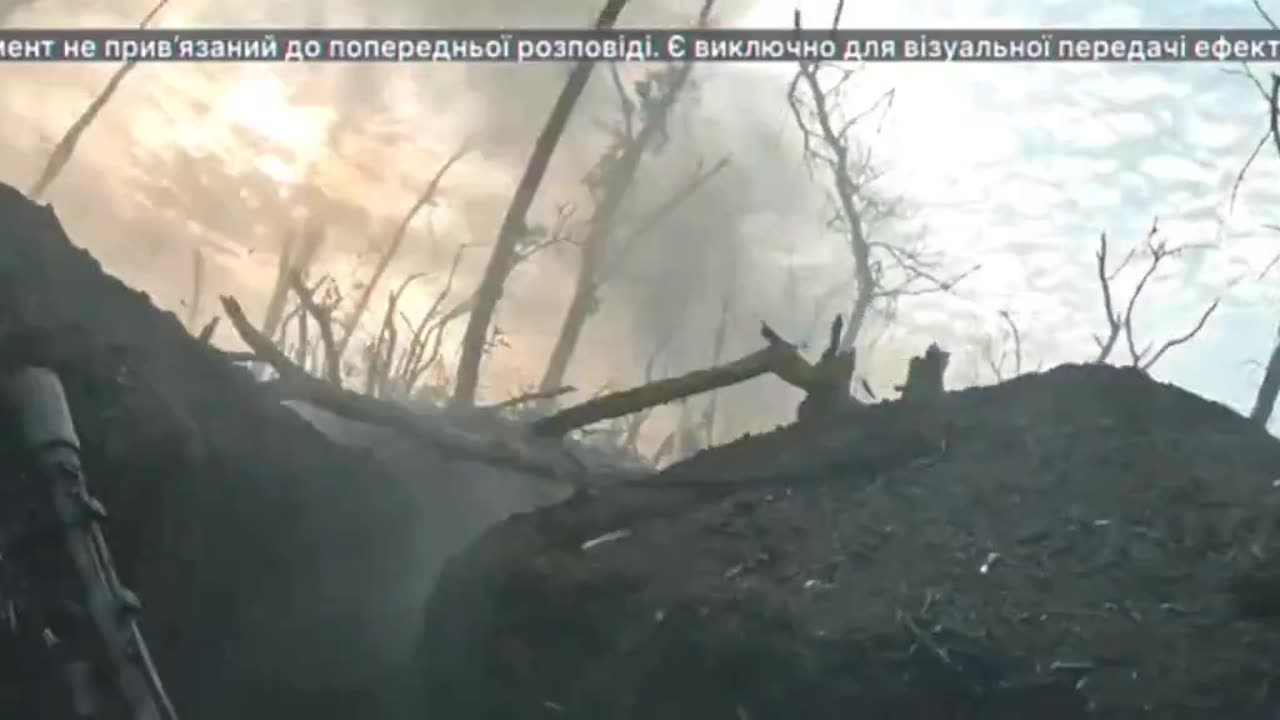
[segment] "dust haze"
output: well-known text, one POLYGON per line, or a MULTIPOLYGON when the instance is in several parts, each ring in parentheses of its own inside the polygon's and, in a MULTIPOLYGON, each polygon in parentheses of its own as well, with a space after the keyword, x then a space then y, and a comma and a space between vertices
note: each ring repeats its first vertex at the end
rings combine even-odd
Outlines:
MULTIPOLYGON (((445 179, 437 204, 420 213, 366 316, 375 323, 388 291, 413 273, 427 274, 406 296, 410 316, 435 296, 457 246, 468 244, 452 298, 461 301, 474 288, 529 150, 570 67, 566 65, 141 65, 129 76, 47 195, 74 236, 116 274, 192 324, 201 325, 218 312, 217 295, 232 294, 260 318, 284 243, 312 216, 325 227, 325 240, 311 273, 332 275, 349 294, 364 280, 408 207, 446 157, 468 140, 474 148, 445 179), (192 297, 194 254, 207 268, 202 298, 192 297)), ((809 174, 784 96, 792 67, 698 66, 670 121, 668 143, 645 160, 623 213, 633 218, 662 203, 699 169, 727 156, 730 164, 628 250, 609 279, 566 379, 581 390, 578 397, 640 383, 647 367, 661 377, 711 363, 715 329, 728 307, 725 359, 757 349, 761 320, 816 353, 833 313, 849 311, 852 263, 846 240, 827 227, 826 179, 809 174)), ((282 25, 586 27, 599 9, 594 3, 304 2, 240 5, 174 0, 156 20, 155 27, 282 25)), ((515 270, 495 320, 507 341, 482 368, 481 396, 497 401, 533 387, 541 376, 573 285, 577 248, 553 247, 515 270)), ((7 180, 24 188, 37 175, 54 143, 116 68, 98 64, 68 67, 30 66, 9 75, 1 112, 6 124, 7 180)), ((605 147, 620 104, 606 67, 594 74, 538 195, 531 223, 552 224, 558 209, 571 205, 579 222, 591 212, 582 180, 605 147)), ((930 340, 969 343, 980 324, 956 324, 906 299, 898 308, 891 336, 873 315, 859 359, 858 377, 885 394, 901 379, 904 360, 930 340)), ((84 3, 34 0, 0 7, 9 26, 133 26, 150 7, 145 2, 84 3)), ((721 392, 719 439, 787 420, 799 395, 768 378, 721 392)), ((691 25, 701 3, 667 1, 626 7, 620 25, 691 25)), ((762 16, 752 2, 721 0, 712 21, 724 27, 762 16)), ((645 430, 649 446, 669 430, 679 409, 666 407, 645 430)), ((981 379, 960 357, 953 385, 981 379)), ((628 84, 652 68, 624 66, 618 72, 628 84)), ((224 326, 214 342, 232 348, 239 342, 224 326)), ((770 16, 786 23, 791 10, 779 7, 770 16)), ((434 380, 450 383, 449 365, 434 380)))

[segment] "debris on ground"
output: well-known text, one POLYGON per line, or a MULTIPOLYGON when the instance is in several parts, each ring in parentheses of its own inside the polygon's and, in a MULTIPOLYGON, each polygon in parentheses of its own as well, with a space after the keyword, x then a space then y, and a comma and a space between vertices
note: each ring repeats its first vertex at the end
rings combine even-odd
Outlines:
POLYGON ((1274 718, 1280 709, 1280 630, 1247 606, 1267 603, 1280 615, 1280 581, 1258 569, 1280 552, 1276 535, 1280 442, 1237 414, 1130 368, 1068 366, 930 400, 882 403, 820 425, 802 423, 704 452, 651 478, 582 493, 563 504, 512 518, 449 564, 428 606, 419 656, 429 717, 744 720, 866 718, 895 719, 1274 718))

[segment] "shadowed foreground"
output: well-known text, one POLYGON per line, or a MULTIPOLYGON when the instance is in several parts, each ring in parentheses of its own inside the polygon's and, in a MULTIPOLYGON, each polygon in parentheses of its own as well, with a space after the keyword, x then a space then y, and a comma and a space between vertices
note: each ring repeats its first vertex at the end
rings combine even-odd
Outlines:
POLYGON ((12 188, 0 186, 0 332, 32 332, 29 351, 61 372, 84 444, 84 461, 93 490, 112 514, 106 532, 125 580, 143 598, 142 628, 183 720, 384 717, 410 716, 416 678, 406 672, 430 577, 422 567, 422 547, 430 540, 419 502, 405 480, 385 472, 368 454, 340 449, 294 412, 264 396, 250 376, 190 336, 174 316, 158 311, 146 297, 103 273, 97 262, 69 242, 50 209, 33 204, 12 188))

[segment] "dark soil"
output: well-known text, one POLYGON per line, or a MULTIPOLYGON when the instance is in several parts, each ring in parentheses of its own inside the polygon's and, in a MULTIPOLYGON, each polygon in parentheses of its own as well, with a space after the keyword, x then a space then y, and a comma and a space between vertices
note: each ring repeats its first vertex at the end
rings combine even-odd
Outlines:
POLYGON ((1136 718, 1273 720, 1278 710, 1280 583, 1276 526, 1280 443, 1229 410, 1125 369, 1071 366, 927 403, 881 405, 821 426, 792 427, 709 451, 649 479, 578 495, 571 502, 510 519, 452 562, 430 602, 416 669, 396 665, 374 638, 417 632, 391 591, 414 566, 423 531, 413 495, 364 454, 339 448, 136 292, 104 274, 94 259, 70 243, 51 212, 0 185, 0 343, 49 363, 64 376, 94 489, 113 514, 108 536, 127 580, 144 600, 143 629, 184 719, 392 718, 650 720, 1136 718))
MULTIPOLYGON (((265 398, 249 376, 192 338, 173 315, 158 311, 146 297, 103 273, 97 262, 69 242, 50 209, 32 204, 14 189, 0 185, 0 338, 26 332, 25 351, 53 364, 63 377, 85 447, 85 463, 93 489, 112 514, 107 536, 127 581, 145 602, 141 625, 179 710, 186 720, 368 717, 400 681, 369 644, 370 629, 389 615, 384 592, 410 566, 419 519, 407 494, 365 456, 340 449, 288 409, 265 398)), ((0 707, 0 717, 19 716, 0 707)))
POLYGON ((578 496, 569 503, 511 519, 449 565, 429 605, 420 659, 430 718, 572 718, 585 720, 1068 719, 1080 718, 1273 719, 1280 708, 1280 633, 1267 622, 1242 618, 1239 576, 1277 554, 1275 480, 1280 477, 1280 442, 1231 411, 1131 370, 1099 366, 1066 366, 992 387, 949 394, 933 404, 883 404, 819 427, 794 426, 704 453, 653 478, 578 496))

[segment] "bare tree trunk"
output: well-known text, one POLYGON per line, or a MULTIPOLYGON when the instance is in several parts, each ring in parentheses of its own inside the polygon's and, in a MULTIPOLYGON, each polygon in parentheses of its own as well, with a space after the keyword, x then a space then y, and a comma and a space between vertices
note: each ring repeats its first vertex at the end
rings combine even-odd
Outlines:
POLYGON ((1250 419, 1256 423, 1265 427, 1269 422, 1273 412, 1278 393, 1280 393, 1280 336, 1272 351, 1263 380, 1259 388, 1253 408, 1250 414, 1250 419))
POLYGON ((854 257, 855 295, 845 332, 838 349, 845 352, 854 348, 878 289, 872 270, 871 252, 864 228, 862 211, 859 206, 862 190, 852 177, 850 166, 850 144, 832 124, 827 92, 821 87, 817 74, 818 65, 803 62, 799 74, 808 87, 822 141, 832 155, 829 165, 840 209, 849 237, 850 246, 854 257))
MULTIPOLYGON (((653 83, 662 94, 646 107, 642 107, 643 121, 634 136, 622 140, 621 152, 603 167, 602 191, 582 246, 582 252, 574 292, 539 388, 545 391, 564 385, 565 376, 587 321, 599 307, 598 292, 603 261, 618 210, 634 182, 644 155, 664 131, 670 111, 676 102, 692 71, 692 62, 686 62, 674 70, 665 89, 660 82, 653 83)), ((704 5, 698 24, 705 24, 711 5, 709 0, 704 5)))
MULTIPOLYGON (((101 91, 77 118, 56 145, 40 175, 27 194, 33 199, 39 200, 60 174, 70 160, 80 140, 112 98, 120 85, 137 65, 137 60, 129 60, 115 72, 101 91)), ((145 29, 159 12, 168 4, 169 0, 160 0, 143 19, 139 25, 139 29, 145 29)))
POLYGON ((288 274, 293 263, 294 246, 295 240, 291 233, 285 237, 277 262, 276 275, 271 294, 268 299, 260 329, 269 338, 274 338, 284 316, 284 312, 289 290, 288 281, 288 274))
POLYGON ((539 386, 540 390, 562 386, 572 356, 578 344, 588 319, 598 308, 599 303, 596 277, 603 255, 602 241, 590 236, 584 243, 574 291, 542 379, 539 386))
POLYGON ((295 272, 304 275, 313 262, 324 239, 324 227, 314 214, 309 216, 303 228, 301 241, 295 253, 292 239, 287 239, 278 264, 276 282, 267 306, 261 330, 269 338, 275 337, 283 318, 284 309, 290 290, 290 276, 295 272))
POLYGON ((199 318, 204 291, 205 267, 204 256, 200 249, 196 248, 193 253, 193 281, 191 297, 189 301, 186 325, 189 330, 195 328, 199 318))
MULTIPOLYGON (((527 215, 558 142, 594 68, 594 62, 581 62, 574 67, 537 141, 499 232, 495 246, 476 294, 476 298, 463 338, 452 405, 464 409, 474 405, 480 367, 486 347, 490 325, 503 293, 505 283, 516 258, 519 242, 527 232, 527 215)), ((629 0, 608 0, 597 20, 596 27, 602 29, 611 28, 629 0)))

